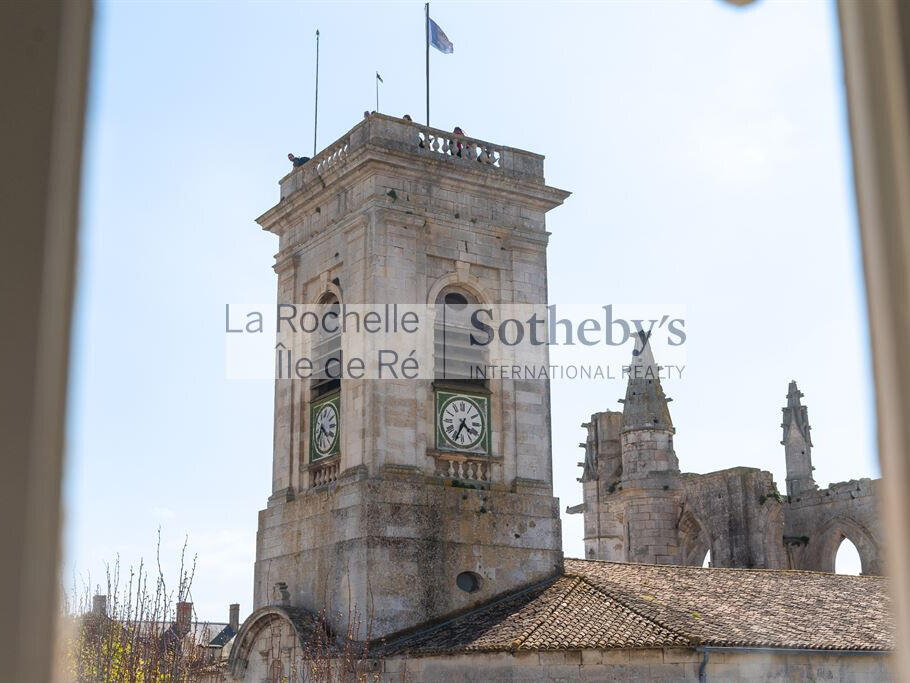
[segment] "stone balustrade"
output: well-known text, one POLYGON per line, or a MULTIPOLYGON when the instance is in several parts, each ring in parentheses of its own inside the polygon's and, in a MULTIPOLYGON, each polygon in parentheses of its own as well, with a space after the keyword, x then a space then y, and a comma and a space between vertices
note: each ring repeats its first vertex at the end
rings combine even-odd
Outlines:
POLYGON ((307 186, 332 169, 341 166, 348 155, 349 145, 347 135, 328 147, 280 181, 281 195, 282 199, 297 190, 307 186))
POLYGON ((281 199, 286 198, 297 191, 317 184, 321 186, 334 172, 343 170, 349 161, 371 149, 386 152, 413 154, 447 161, 468 168, 502 175, 508 179, 543 184, 543 156, 533 153, 421 125, 391 116, 372 114, 300 167, 294 169, 280 181, 281 199))
POLYGON ((318 461, 310 465, 309 469, 310 479, 310 487, 313 488, 325 485, 335 481, 338 477, 339 471, 339 458, 335 457, 330 459, 322 461, 318 461))
POLYGON ((423 128, 417 132, 417 146, 419 151, 425 151, 477 162, 497 168, 501 168, 502 158, 502 153, 500 149, 492 144, 452 133, 445 133, 427 128, 423 128))
POLYGON ((437 476, 449 479, 454 479, 464 481, 474 481, 487 483, 491 482, 491 468, 492 464, 489 458, 485 456, 469 456, 454 453, 438 452, 435 456, 435 471, 437 476))

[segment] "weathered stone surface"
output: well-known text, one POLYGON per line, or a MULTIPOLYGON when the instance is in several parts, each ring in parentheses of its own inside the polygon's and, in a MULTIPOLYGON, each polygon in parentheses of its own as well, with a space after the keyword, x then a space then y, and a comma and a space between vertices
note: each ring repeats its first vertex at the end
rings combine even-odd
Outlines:
POLYGON ((288 583, 292 604, 316 612, 325 609, 334 628, 346 627, 350 610, 354 610, 364 633, 378 636, 483 602, 502 592, 544 579, 561 570, 560 525, 552 496, 497 490, 472 490, 448 486, 438 478, 421 475, 393 478, 363 476, 359 479, 345 476, 321 490, 261 512, 257 546, 255 605, 269 604, 272 585, 279 576, 288 583), (463 571, 475 572, 481 579, 479 590, 470 594, 456 588, 456 576, 463 571))
MULTIPOLYGON (((445 654, 423 657, 401 657, 355 662, 360 671, 370 671, 369 679, 385 683, 436 683, 443 681, 522 683, 529 681, 647 681, 651 683, 666 683, 682 681, 848 681, 874 683, 893 680, 891 656, 873 652, 839 653, 735 650, 700 652, 695 649, 659 648, 545 653, 530 652, 506 653, 445 654)), ((300 657, 300 649, 286 646, 292 635, 284 629, 268 635, 267 643, 275 642, 275 658, 271 658, 272 649, 268 649, 251 661, 246 678, 251 681, 270 681, 269 675, 278 672, 289 680, 298 680, 315 667, 300 657)), ((320 662, 321 671, 330 668, 338 678, 350 665, 349 661, 339 659, 320 662)), ((209 680, 213 683, 233 679, 214 674, 209 680)))
POLYGON ((867 478, 832 484, 826 489, 803 491, 785 506, 785 546, 791 567, 834 571, 836 553, 842 541, 847 538, 857 547, 863 574, 884 574, 883 541, 884 530, 879 515, 880 496, 879 492, 880 480, 871 480, 867 478))

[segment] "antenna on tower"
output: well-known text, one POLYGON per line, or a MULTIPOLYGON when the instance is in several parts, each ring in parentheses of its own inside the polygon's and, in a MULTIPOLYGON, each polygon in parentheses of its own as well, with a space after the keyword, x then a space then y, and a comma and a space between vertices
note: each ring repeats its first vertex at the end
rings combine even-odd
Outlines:
POLYGON ((317 137, 318 115, 318 91, 319 69, 319 30, 317 29, 315 34, 316 48, 316 62, 315 85, 314 121, 314 132, 313 155, 315 157, 317 150, 317 137))

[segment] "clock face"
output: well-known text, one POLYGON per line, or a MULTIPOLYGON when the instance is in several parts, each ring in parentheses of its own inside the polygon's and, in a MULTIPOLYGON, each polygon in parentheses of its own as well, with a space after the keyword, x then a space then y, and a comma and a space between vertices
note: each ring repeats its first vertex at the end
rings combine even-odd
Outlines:
POLYGON ((339 432, 339 420, 337 399, 325 402, 315 407, 312 418, 311 429, 312 442, 315 458, 321 458, 336 452, 339 432))
POLYGON ((440 393, 437 398, 437 415, 439 442, 440 447, 448 449, 486 452, 487 434, 487 419, 486 398, 470 395, 440 393))

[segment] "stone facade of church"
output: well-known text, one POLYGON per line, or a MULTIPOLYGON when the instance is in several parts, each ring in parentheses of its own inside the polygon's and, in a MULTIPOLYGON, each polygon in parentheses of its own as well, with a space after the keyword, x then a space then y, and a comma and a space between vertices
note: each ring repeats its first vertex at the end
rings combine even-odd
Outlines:
POLYGON ((833 484, 821 490, 814 481, 811 453, 812 442, 807 410, 795 381, 790 382, 782 419, 784 456, 786 463, 786 492, 779 491, 770 472, 742 466, 705 474, 682 473, 673 446, 674 428, 654 360, 648 347, 632 364, 622 412, 608 411, 594 414, 583 426, 587 431, 582 477, 584 503, 569 508, 569 512, 584 513, 585 549, 587 559, 701 566, 709 552, 711 566, 777 569, 803 569, 833 572, 836 553, 843 539, 848 539, 857 547, 864 574, 883 574, 883 535, 878 513, 878 480, 862 479, 833 484))
MULTIPOLYGON (((500 379, 479 384, 449 383, 437 380, 276 380, 271 494, 258 519, 253 612, 239 629, 225 667, 210 672, 210 680, 485 680, 730 680, 730 673, 760 671, 759 660, 793 681, 802 672, 849 674, 856 680, 881 680, 893 645, 884 578, 659 566, 666 563, 699 564, 707 547, 728 566, 781 567, 813 560, 814 530, 803 546, 783 539, 803 537, 801 525, 843 494, 815 491, 805 475, 809 456, 794 462, 795 508, 804 514, 787 516, 769 475, 746 467, 702 477, 680 474, 673 446, 673 428, 659 382, 644 377, 630 382, 624 413, 600 413, 591 421, 585 468, 586 547, 591 558, 654 563, 628 564, 563 559, 558 500, 553 497, 549 383, 545 380, 500 379), (462 406, 484 406, 484 448, 441 442, 443 396, 455 395, 462 406)), ((280 239, 276 263, 279 302, 310 302, 327 305, 468 301, 476 303, 544 305, 547 299, 545 215, 569 195, 544 183, 543 156, 374 114, 281 180, 280 202, 257 220, 280 239)), ((790 448, 810 447, 804 409, 790 407, 790 448)), ((531 360, 548 363, 545 344, 531 360)), ((646 352, 635 363, 654 365, 646 352)))

